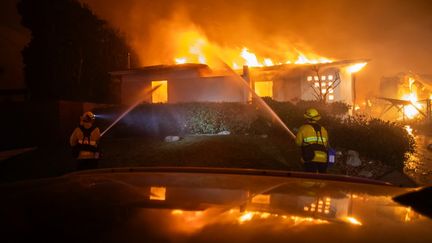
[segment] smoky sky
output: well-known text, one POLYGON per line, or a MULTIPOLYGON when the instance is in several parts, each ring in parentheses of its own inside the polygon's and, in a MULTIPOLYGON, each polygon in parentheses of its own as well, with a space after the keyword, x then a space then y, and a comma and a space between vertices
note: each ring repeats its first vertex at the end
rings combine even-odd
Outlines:
POLYGON ((432 73, 431 55, 432 51, 432 1, 409 0, 306 0, 286 1, 268 0, 264 1, 252 0, 245 1, 231 0, 208 1, 202 0, 160 0, 156 1, 140 0, 81 0, 86 4, 99 16, 121 31, 133 47, 137 47, 143 65, 159 64, 168 55, 166 46, 173 41, 169 31, 183 25, 192 25, 203 33, 211 41, 223 47, 246 46, 259 53, 283 51, 282 47, 291 46, 326 57, 337 60, 370 58, 371 62, 358 74, 357 81, 361 95, 376 93, 380 78, 384 76, 390 76, 402 72, 432 73))
MULTIPOLYGON (((304 50, 337 60, 364 58, 370 58, 371 62, 358 76, 358 85, 363 94, 376 92, 381 77, 394 75, 400 72, 432 73, 431 55, 432 51, 432 2, 416 0, 360 0, 332 0, 260 1, 256 0, 242 1, 231 0, 221 1, 187 0, 181 1, 166 0, 152 1, 126 0, 84 0, 96 14, 107 20, 127 35, 130 41, 138 41, 151 48, 158 42, 165 43, 164 24, 172 20, 180 13, 191 23, 198 27, 209 39, 223 46, 240 45, 266 47, 270 49, 278 48, 279 42, 300 47, 304 50)), ((146 49, 150 60, 155 53, 162 53, 156 44, 156 50, 146 49)), ((144 58, 144 62, 152 63, 144 58)))

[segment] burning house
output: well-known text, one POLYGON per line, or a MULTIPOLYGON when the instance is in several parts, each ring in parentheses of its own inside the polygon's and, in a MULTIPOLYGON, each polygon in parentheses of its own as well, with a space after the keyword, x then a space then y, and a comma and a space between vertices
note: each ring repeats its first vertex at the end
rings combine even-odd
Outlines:
POLYGON ((214 69, 204 64, 183 64, 151 66, 135 69, 116 71, 110 73, 116 86, 119 102, 123 104, 130 104, 136 101, 143 90, 149 90, 153 87, 159 86, 149 97, 145 97, 143 101, 149 103, 209 102, 238 102, 245 103, 250 100, 249 87, 262 97, 270 97, 277 101, 322 100, 329 102, 342 101, 352 105, 355 104, 355 72, 359 71, 366 64, 368 60, 349 60, 345 61, 307 64, 284 64, 256 67, 244 66, 242 70, 235 70, 245 81, 239 82, 235 74, 214 69))

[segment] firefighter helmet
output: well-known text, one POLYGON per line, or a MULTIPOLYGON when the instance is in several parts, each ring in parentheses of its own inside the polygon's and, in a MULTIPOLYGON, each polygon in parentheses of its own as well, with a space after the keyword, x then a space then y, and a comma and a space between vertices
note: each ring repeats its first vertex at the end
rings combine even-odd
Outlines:
POLYGON ((96 117, 92 112, 85 112, 82 116, 81 118, 83 122, 94 122, 94 121, 96 117))
POLYGON ((318 111, 314 108, 310 108, 306 110, 304 116, 306 119, 314 121, 317 121, 321 119, 321 117, 318 111))

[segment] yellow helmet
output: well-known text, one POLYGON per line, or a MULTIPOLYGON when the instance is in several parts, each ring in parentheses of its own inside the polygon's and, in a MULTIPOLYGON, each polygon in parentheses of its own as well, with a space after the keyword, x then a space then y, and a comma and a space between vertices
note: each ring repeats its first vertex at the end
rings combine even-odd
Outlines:
POLYGON ((318 111, 314 108, 308 108, 305 112, 304 117, 309 120, 316 121, 320 120, 321 118, 321 117, 318 111))
POLYGON ((92 112, 85 112, 82 116, 81 118, 83 122, 94 122, 94 121, 96 117, 92 112))

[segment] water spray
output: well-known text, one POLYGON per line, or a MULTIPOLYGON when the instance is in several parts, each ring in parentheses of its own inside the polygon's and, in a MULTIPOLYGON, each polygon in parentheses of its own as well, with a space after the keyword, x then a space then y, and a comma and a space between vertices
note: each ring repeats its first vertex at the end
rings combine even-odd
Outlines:
POLYGON ((258 101, 258 102, 272 117, 276 119, 276 120, 284 129, 290 136, 291 138, 296 139, 296 135, 290 130, 280 118, 270 107, 262 98, 257 95, 255 91, 251 88, 247 81, 240 75, 237 73, 228 65, 222 60, 218 57, 219 60, 224 66, 232 75, 233 77, 247 87, 253 98, 258 101))
POLYGON ((132 105, 117 118, 112 124, 101 133, 101 137, 107 132, 116 124, 125 116, 132 110, 137 106, 145 99, 148 97, 154 92, 162 85, 160 84, 159 84, 147 92, 146 92, 132 105))

